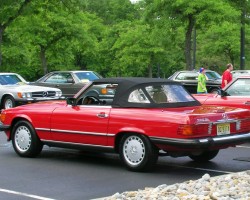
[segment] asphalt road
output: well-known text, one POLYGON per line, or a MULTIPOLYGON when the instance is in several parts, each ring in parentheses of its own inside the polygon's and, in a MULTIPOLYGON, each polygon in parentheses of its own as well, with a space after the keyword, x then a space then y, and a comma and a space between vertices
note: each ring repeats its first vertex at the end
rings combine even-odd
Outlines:
POLYGON ((207 172, 212 176, 216 176, 233 172, 245 171, 250 169, 250 145, 246 144, 238 147, 221 150, 216 158, 206 164, 198 164, 185 157, 180 158, 162 157, 159 160, 155 170, 149 173, 140 173, 130 172, 126 170, 120 161, 117 155, 111 154, 91 153, 55 148, 45 147, 40 156, 36 158, 22 158, 16 155, 10 142, 7 142, 4 133, 0 131, 0 200, 86 200, 109 196, 117 192, 121 192, 142 189, 146 187, 155 187, 162 184, 174 184, 192 179, 194 180, 199 178, 207 172))

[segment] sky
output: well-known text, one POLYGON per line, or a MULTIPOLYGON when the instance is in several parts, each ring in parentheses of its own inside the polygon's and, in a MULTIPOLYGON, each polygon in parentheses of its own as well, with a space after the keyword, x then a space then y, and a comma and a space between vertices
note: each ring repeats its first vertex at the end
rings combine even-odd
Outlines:
POLYGON ((135 3, 139 1, 140 0, 129 0, 133 3, 135 3))

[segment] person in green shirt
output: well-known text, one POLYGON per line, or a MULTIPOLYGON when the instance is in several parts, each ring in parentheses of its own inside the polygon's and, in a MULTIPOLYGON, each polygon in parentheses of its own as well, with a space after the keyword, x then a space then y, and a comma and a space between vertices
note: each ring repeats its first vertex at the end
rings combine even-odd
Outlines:
POLYGON ((206 75, 205 74, 205 68, 200 68, 199 72, 200 72, 198 76, 198 83, 197 90, 197 94, 200 94, 207 93, 206 83, 207 79, 206 75))

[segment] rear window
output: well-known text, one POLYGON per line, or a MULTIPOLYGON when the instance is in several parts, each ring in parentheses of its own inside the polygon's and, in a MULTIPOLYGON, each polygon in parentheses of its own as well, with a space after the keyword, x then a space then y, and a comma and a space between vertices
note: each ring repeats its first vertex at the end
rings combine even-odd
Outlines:
POLYGON ((147 86, 144 88, 136 89, 130 93, 128 100, 128 102, 133 103, 154 103, 158 104, 169 103, 175 103, 186 102, 195 101, 193 97, 180 85, 173 85, 169 84, 171 85, 157 85, 147 86))

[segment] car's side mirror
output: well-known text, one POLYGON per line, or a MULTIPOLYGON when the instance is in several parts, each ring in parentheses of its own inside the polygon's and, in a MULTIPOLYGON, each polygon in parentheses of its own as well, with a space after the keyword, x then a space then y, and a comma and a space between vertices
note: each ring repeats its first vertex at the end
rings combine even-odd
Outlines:
POLYGON ((76 106, 76 99, 74 97, 70 97, 66 99, 67 104, 69 105, 76 106))

